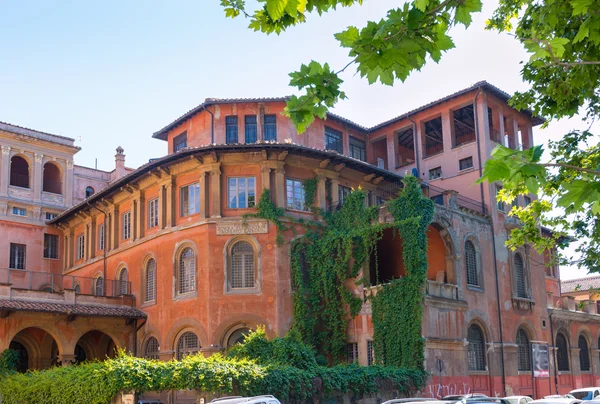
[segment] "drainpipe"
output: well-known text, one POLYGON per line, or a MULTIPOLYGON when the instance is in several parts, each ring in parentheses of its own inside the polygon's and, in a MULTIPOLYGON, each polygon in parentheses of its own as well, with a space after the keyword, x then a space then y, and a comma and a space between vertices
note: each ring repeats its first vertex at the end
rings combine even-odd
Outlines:
MULTIPOLYGON (((107 231, 107 216, 105 212, 94 205, 91 205, 88 200, 86 202, 88 206, 97 210, 103 214, 104 227, 103 242, 103 283, 104 281, 103 290, 103 294, 106 295, 107 285, 107 272, 106 267, 107 237, 106 238, 107 231)), ((90 247, 95 249, 95 246, 90 247)))
MULTIPOLYGON (((492 241, 494 265, 496 296, 499 331, 499 338, 501 354, 501 367, 502 381, 503 395, 506 396, 506 380, 504 354, 503 333, 501 307, 499 285, 499 281, 497 259, 497 255, 495 239, 494 221, 490 214, 490 220, 492 236, 492 241)), ((477 100, 481 92, 481 88, 479 88, 473 102, 475 127, 475 131, 477 142, 477 148, 479 163, 479 175, 482 176, 481 149, 480 135, 478 125, 477 100)), ((484 193, 483 184, 481 182, 480 187, 482 206, 482 211, 485 211, 484 193)))
POLYGON ((558 380, 557 359, 556 352, 554 348, 555 348, 555 342, 554 337, 552 312, 548 308, 549 315, 550 327, 551 335, 552 351, 554 366, 554 378, 555 384, 556 394, 560 394, 558 392, 558 380))
POLYGON ((205 105, 202 105, 202 109, 208 112, 211 116, 211 144, 214 144, 215 141, 214 136, 214 114, 208 109, 207 109, 205 105))
POLYGON ((418 173, 418 177, 416 178, 420 178, 421 174, 420 169, 420 162, 418 145, 417 130, 417 126, 415 121, 410 118, 410 116, 407 116, 407 118, 413 125, 413 139, 415 150, 415 156, 416 168, 418 173))

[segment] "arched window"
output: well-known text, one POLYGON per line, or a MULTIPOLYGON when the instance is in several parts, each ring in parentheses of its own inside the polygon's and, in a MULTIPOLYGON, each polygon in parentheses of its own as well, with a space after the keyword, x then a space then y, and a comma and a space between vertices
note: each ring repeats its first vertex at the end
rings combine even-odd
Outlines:
POLYGON ((104 281, 102 277, 103 276, 99 276, 95 279, 94 284, 94 291, 96 296, 103 296, 104 294, 104 281))
POLYGON ((515 272, 516 282, 517 296, 523 298, 528 298, 525 270, 523 259, 521 254, 517 253, 514 258, 515 272))
POLYGON ((118 286, 120 295, 124 295, 129 293, 128 271, 127 268, 123 268, 119 273, 119 284, 118 286))
POLYGON ((486 370, 485 345, 484 335, 480 327, 474 324, 468 327, 467 339, 469 343, 468 348, 468 369, 474 371, 482 371, 486 370))
POLYGON ((569 366, 568 347, 567 340, 563 334, 559 333, 556 338, 557 356, 557 363, 559 371, 569 371, 569 366))
POLYGON ((479 286, 479 280, 477 262, 477 257, 475 248, 472 242, 469 240, 465 242, 465 260, 467 280, 467 284, 474 286, 479 286))
POLYGON ((178 269, 178 287, 177 289, 179 294, 183 294, 188 293, 195 291, 195 259, 193 250, 187 246, 180 255, 178 269))
POLYGON ((230 347, 234 345, 239 344, 244 342, 246 337, 251 331, 250 329, 246 328, 240 328, 233 332, 229 337, 227 342, 227 346, 230 347))
POLYGON ((159 347, 158 340, 154 337, 150 337, 146 343, 146 345, 144 351, 144 357, 147 359, 153 359, 158 360, 159 358, 158 353, 159 355, 159 347))
POLYGON ((177 346, 176 352, 176 356, 177 360, 181 360, 184 357, 199 352, 200 346, 198 338, 193 332, 187 332, 180 336, 177 346))
POLYGON ((80 294, 81 292, 81 288, 79 284, 76 284, 74 288, 75 294, 80 294))
POLYGON ((145 302, 150 302, 156 300, 156 262, 154 259, 150 259, 146 264, 145 289, 145 302))
POLYGON ((62 188, 61 173, 59 168, 53 163, 47 162, 43 168, 43 191, 52 193, 57 194, 62 194, 62 188))
POLYGON ((516 343, 517 342, 518 371, 531 371, 531 349, 530 340, 527 334, 522 328, 517 331, 516 343))
POLYGON ((579 352, 580 368, 581 371, 590 371, 590 360, 589 349, 588 344, 586 338, 582 335, 580 335, 578 341, 579 352))
POLYGON ((245 241, 239 241, 231 248, 230 271, 230 288, 234 289, 251 288, 255 287, 255 260, 254 249, 251 244, 245 241))
POLYGON ((89 198, 91 196, 95 193, 94 188, 91 187, 91 186, 87 186, 85 190, 85 198, 89 198))
POLYGON ((29 188, 29 165, 27 161, 22 157, 18 156, 14 156, 11 160, 10 171, 10 185, 25 188, 29 188))

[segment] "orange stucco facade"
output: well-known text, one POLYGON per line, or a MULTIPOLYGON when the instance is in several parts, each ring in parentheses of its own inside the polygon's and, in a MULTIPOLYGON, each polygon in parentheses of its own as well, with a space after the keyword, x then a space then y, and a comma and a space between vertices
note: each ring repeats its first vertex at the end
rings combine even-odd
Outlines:
MULTIPOLYGON (((302 206, 302 180, 318 177, 315 205, 327 210, 341 202, 345 189, 362 187, 369 195, 365 203, 380 206, 380 221, 390 220, 384 202, 396 194, 403 174, 413 171, 423 182, 423 191, 436 202, 435 218, 428 231, 428 270, 422 329, 427 346, 425 368, 433 374, 423 393, 435 397, 456 392, 540 396, 600 383, 600 318, 595 305, 576 306, 560 293, 558 267, 549 271, 544 264, 545 257, 528 248, 510 251, 503 245, 516 222, 494 198, 498 184, 474 185, 483 163, 497 142, 516 148, 533 145, 533 127, 541 122, 529 113, 515 111, 506 104, 508 95, 484 82, 372 128, 364 128, 344 118, 330 114, 326 120, 317 119, 302 136, 281 113, 286 99, 209 100, 153 135, 167 142, 169 154, 134 170, 125 168, 123 150, 117 151, 115 172, 109 173, 64 164, 82 175, 63 179, 73 184, 64 188, 62 205, 44 205, 31 198, 31 211, 52 209, 61 215, 48 221, 12 217, 0 218, 0 227, 8 236, 0 239, 0 277, 0 351, 16 343, 28 353, 28 367, 47 367, 59 357, 65 363, 108 353, 114 347, 125 347, 138 355, 167 360, 191 352, 215 353, 238 341, 245 331, 263 325, 270 336, 284 335, 293 324, 290 248, 298 234, 287 232, 284 245, 277 246, 275 225, 266 221, 242 216, 255 211, 253 205, 267 188, 274 203, 294 217, 313 218, 302 206), (523 350, 533 342, 550 346, 550 376, 534 379, 523 350), (57 310, 37 314, 22 303, 26 299, 42 302, 55 301, 58 294, 65 302, 98 314, 73 316, 57 310), (18 250, 12 244, 26 245, 26 267, 12 269, 18 250), (44 258, 48 247, 44 234, 57 235, 56 258, 44 258), (81 202, 85 178, 94 179, 94 193, 81 202), (43 277, 51 273, 51 287, 32 281, 43 277)), ((364 297, 378 292, 377 283, 403 276, 401 237, 387 231, 378 245, 377 265, 365 263, 362 274, 372 285, 352 285, 353 293, 364 297)), ((373 330, 368 299, 357 317, 348 320, 349 359, 367 365, 377 360, 371 349, 373 330)), ((6 188, 6 212, 22 199, 0 181, 0 201, 6 188)), ((9 177, 11 150, 2 161, 2 181, 9 177)), ((187 396, 174 394, 167 399, 184 403, 187 396)))

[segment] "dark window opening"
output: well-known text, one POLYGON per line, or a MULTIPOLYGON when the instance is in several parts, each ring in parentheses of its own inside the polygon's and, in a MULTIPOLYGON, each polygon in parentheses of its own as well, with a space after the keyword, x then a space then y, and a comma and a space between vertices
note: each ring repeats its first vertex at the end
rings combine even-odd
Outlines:
POLYGON ((489 127, 490 139, 495 142, 497 143, 501 143, 501 138, 499 129, 495 127, 493 119, 494 113, 493 115, 493 110, 489 107, 487 108, 488 114, 488 119, 489 127))
POLYGON ((463 144, 475 141, 475 133, 474 110, 471 104, 453 112, 454 134, 454 145, 455 147, 463 144))
POLYGON ((25 268, 26 249, 26 245, 13 243, 10 243, 10 252, 9 267, 12 269, 20 269, 24 270, 25 268))
POLYGON ((245 143, 257 143, 257 119, 256 115, 245 115, 245 143))
POLYGON ((402 240, 400 236, 396 234, 393 229, 387 229, 383 231, 382 238, 376 243, 376 251, 370 256, 369 271, 370 285, 376 285, 390 282, 391 280, 400 278, 405 275, 405 268, 402 256, 402 240))
POLYGON ((16 363, 16 372, 23 373, 27 372, 29 366, 28 363, 28 353, 26 349, 22 344, 18 342, 12 341, 9 345, 9 349, 18 352, 18 357, 16 363))
POLYGON ((524 262, 521 254, 517 253, 514 258, 515 272, 517 292, 517 296, 521 298, 528 298, 526 278, 524 262))
POLYGON ((177 152, 187 147, 187 133, 186 131, 176 136, 173 140, 173 152, 177 152))
POLYGON ((516 337, 517 347, 518 371, 531 371, 531 347, 529 338, 527 334, 522 328, 517 331, 517 339, 516 337))
POLYGON ((442 120, 440 116, 424 123, 424 158, 426 158, 443 152, 443 139, 442 120))
POLYGON ((334 129, 325 126, 325 150, 332 150, 336 151, 341 154, 343 153, 342 133, 334 129))
POLYGON ((58 259, 58 236, 50 234, 44 234, 44 258, 58 259))
POLYGON ((556 338, 557 358, 558 371, 569 371, 568 345, 565 337, 563 334, 559 333, 556 338))
POLYGON ((398 144, 398 148, 396 158, 396 163, 397 167, 399 167, 410 164, 414 163, 415 159, 414 134, 413 128, 409 128, 400 131, 396 133, 397 137, 398 144))
POLYGON ((238 143, 238 116, 226 116, 226 144, 231 144, 238 143))
POLYGON ((590 371, 590 360, 589 349, 588 344, 586 338, 582 335, 580 335, 578 341, 579 350, 580 370, 583 371, 590 371))
POLYGON ((350 156, 357 159, 362 161, 366 161, 366 146, 365 142, 354 137, 350 137, 349 141, 350 151, 350 156))
POLYGON ((93 195, 95 192, 95 191, 91 186, 87 186, 85 190, 85 197, 86 199, 93 195))
POLYGON ((43 191, 56 194, 62 194, 62 186, 60 169, 56 165, 49 162, 44 165, 43 170, 43 191))
POLYGON ((441 167, 435 167, 437 168, 430 169, 429 172, 429 180, 434 180, 442 177, 442 171, 441 167))
POLYGON ((276 115, 272 114, 268 115, 264 115, 264 141, 276 141, 277 139, 276 119, 276 115))
POLYGON ((473 244, 469 239, 465 243, 465 261, 467 276, 467 284, 473 286, 479 286, 479 276, 477 262, 477 255, 476 250, 473 244))
POLYGON ((11 159, 10 174, 10 185, 25 188, 29 188, 29 165, 27 161, 23 158, 19 156, 15 156, 11 159))
POLYGON ((486 360, 485 355, 486 353, 484 336, 481 328, 474 324, 468 327, 467 339, 469 343, 468 348, 468 369, 471 371, 486 371, 486 360))
POLYGON ((471 157, 470 157, 463 159, 459 160, 459 169, 460 171, 468 169, 473 168, 473 158, 471 157))

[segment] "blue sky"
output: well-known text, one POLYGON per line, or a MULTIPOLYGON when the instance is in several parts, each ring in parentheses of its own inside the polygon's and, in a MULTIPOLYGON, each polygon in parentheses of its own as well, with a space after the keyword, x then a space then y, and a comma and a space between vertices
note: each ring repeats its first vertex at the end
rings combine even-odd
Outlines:
MULTIPOLYGON (((243 19, 226 19, 218 0, 180 0, 174 1, 142 0, 85 2, 64 0, 56 2, 21 0, 0 0, 0 120, 19 125, 75 138, 77 145, 84 149, 76 155, 75 164, 93 166, 98 160, 98 168, 109 170, 114 167, 115 148, 120 145, 125 149, 128 166, 137 167, 151 158, 166 154, 166 143, 151 138, 151 134, 209 97, 248 97, 292 95, 287 74, 313 59, 340 68, 348 62, 347 52, 339 47, 332 35, 350 25, 363 26, 367 20, 380 18, 388 9, 398 6, 398 0, 365 0, 364 5, 340 10, 323 16, 311 15, 308 22, 278 36, 268 36, 248 30, 243 19)), ((528 57, 521 46, 510 36, 484 31, 483 26, 497 4, 493 1, 484 1, 484 8, 467 31, 457 27, 453 33, 457 48, 448 52, 437 65, 431 61, 421 72, 413 74, 406 82, 390 87, 368 84, 349 69, 344 74, 344 88, 349 98, 336 108, 335 112, 367 126, 373 125, 484 79, 508 92, 527 89, 520 79, 520 62, 528 57)), ((544 130, 534 129, 535 143, 543 143, 572 129, 585 126, 578 119, 557 122, 544 130)), ((565 276, 582 275, 581 271, 566 271, 565 276)))

